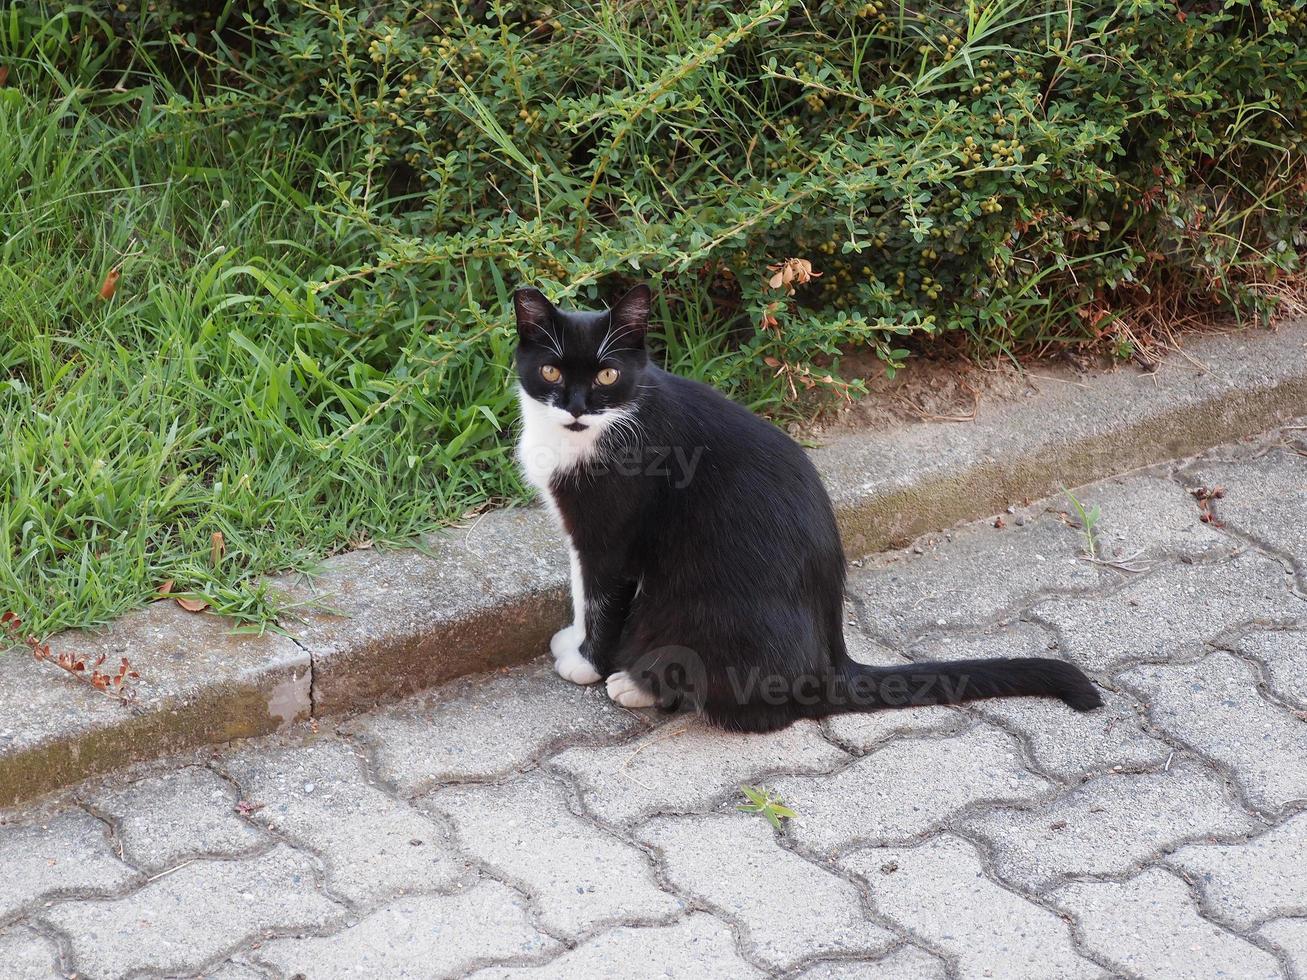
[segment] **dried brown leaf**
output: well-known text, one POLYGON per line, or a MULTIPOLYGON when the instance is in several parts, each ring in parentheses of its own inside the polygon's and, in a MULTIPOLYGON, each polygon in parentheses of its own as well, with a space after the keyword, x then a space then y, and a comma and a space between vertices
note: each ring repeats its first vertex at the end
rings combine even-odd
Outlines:
POLYGON ((105 276, 98 292, 100 299, 107 301, 113 297, 116 291, 120 276, 120 270, 116 267, 109 270, 105 276))
POLYGON ((802 285, 823 274, 814 271, 810 260, 798 258, 790 258, 778 264, 768 265, 767 269, 774 274, 768 279, 768 286, 773 289, 785 288, 788 295, 794 295, 796 285, 802 285))

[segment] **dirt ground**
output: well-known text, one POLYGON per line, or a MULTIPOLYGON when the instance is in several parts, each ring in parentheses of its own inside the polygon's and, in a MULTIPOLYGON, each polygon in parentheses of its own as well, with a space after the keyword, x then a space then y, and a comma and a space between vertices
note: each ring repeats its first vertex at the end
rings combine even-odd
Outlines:
POLYGON ((856 352, 841 359, 840 370, 844 377, 861 377, 867 382, 868 394, 850 403, 844 403, 824 414, 803 431, 809 437, 826 437, 853 430, 882 429, 910 420, 971 422, 986 405, 1002 404, 1034 395, 1048 385, 1083 384, 1084 376, 1108 370, 1141 371, 1138 366, 1115 364, 1105 357, 1064 356, 1026 361, 1019 365, 998 357, 982 363, 959 357, 916 357, 907 368, 892 378, 886 377, 882 363, 869 353, 856 352))

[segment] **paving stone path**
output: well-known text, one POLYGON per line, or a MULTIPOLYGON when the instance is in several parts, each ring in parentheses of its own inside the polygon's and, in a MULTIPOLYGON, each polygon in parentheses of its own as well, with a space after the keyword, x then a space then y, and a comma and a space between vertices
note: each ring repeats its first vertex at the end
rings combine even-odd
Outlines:
POLYGON ((0 974, 7 978, 202 976, 218 978, 639 977, 1160 977, 1307 978, 1307 430, 1291 428, 1192 461, 1094 485, 1077 495, 1101 513, 1094 562, 1064 500, 1042 501, 852 566, 847 627, 856 656, 874 661, 1037 654, 1064 657, 1088 669, 1107 692, 1104 710, 1078 716, 1057 703, 1019 700, 828 719, 767 736, 730 735, 610 704, 601 689, 566 685, 543 663, 459 683, 364 716, 133 769, 0 816, 0 974), (770 786, 799 814, 779 832, 738 808, 741 783, 770 786), (1225 487, 1205 523, 1192 489, 1225 487))

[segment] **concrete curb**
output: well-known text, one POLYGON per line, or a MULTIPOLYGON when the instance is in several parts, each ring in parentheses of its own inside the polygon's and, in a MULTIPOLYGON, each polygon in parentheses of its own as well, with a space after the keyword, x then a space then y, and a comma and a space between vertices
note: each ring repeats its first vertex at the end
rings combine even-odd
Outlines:
POLYGON ((985 412, 973 422, 924 424, 840 440, 814 452, 814 458, 830 490, 848 553, 867 553, 903 545, 926 532, 998 512, 1014 501, 1038 498, 1157 462, 1193 455, 1212 446, 1267 430, 1307 409, 1307 320, 1274 331, 1206 337, 1186 348, 1186 356, 1171 356, 1156 372, 1147 374, 1128 368, 1095 376, 1082 385, 1050 382, 1035 396, 985 412))
MULTIPOLYGON (((533 659, 567 615, 567 562, 548 517, 536 507, 498 512, 434 538, 429 552, 357 552, 334 558, 311 584, 286 580, 279 584, 294 600, 314 600, 334 613, 310 612, 291 638, 231 636, 217 617, 191 615, 164 601, 129 615, 102 633, 65 633, 51 641, 57 649, 106 654, 111 663, 126 654, 143 675, 138 703, 130 710, 58 676, 15 650, 0 657, 0 701, 11 707, 0 726, 0 807, 9 806, 81 779, 163 754, 271 732, 302 719, 358 710, 469 673, 533 659)), ((1075 384, 1049 383, 1018 402, 987 408, 972 424, 924 423, 838 438, 812 454, 832 493, 848 552, 859 555, 904 544, 923 533, 997 512, 1013 501, 1037 497, 1260 432, 1307 413, 1307 325, 1306 320, 1277 330, 1201 339, 1150 375, 1124 368, 1075 384)))
POLYGON ((186 613, 172 602, 160 602, 126 615, 102 633, 68 632, 52 638, 55 649, 82 652, 90 662, 105 654, 107 664, 115 667, 124 655, 143 673, 138 702, 130 709, 64 676, 48 664, 37 663, 20 649, 0 654, 0 695, 7 710, 0 724, 0 808, 97 774, 177 751, 267 733, 311 715, 312 658, 291 639, 273 634, 258 637, 230 635, 230 625, 216 617, 186 613))

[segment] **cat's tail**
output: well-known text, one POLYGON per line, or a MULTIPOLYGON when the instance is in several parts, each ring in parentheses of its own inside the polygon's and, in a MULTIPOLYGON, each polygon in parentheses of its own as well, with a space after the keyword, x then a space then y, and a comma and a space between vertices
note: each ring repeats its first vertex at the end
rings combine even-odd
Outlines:
POLYGON ((1082 712, 1101 707, 1103 702, 1097 688, 1079 668, 1063 661, 1047 658, 1002 658, 919 663, 877 667, 846 660, 840 672, 826 690, 826 704, 819 706, 822 714, 869 711, 924 705, 955 704, 967 701, 1005 697, 1053 697, 1082 712))

